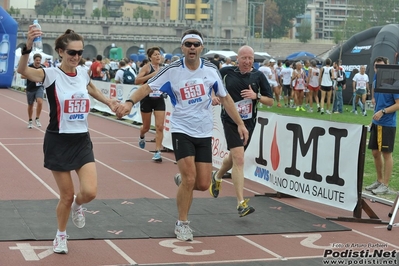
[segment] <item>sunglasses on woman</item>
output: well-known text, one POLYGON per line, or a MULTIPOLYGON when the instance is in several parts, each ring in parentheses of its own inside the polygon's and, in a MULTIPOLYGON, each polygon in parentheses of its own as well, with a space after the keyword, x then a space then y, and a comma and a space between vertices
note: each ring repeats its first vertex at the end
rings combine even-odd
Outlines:
POLYGON ((66 50, 66 53, 71 56, 74 56, 79 55, 77 56, 82 56, 84 50, 66 50))
POLYGON ((198 47, 201 46, 201 42, 190 42, 186 41, 188 42, 184 42, 184 46, 188 48, 192 48, 191 47, 193 44, 196 49, 198 47))

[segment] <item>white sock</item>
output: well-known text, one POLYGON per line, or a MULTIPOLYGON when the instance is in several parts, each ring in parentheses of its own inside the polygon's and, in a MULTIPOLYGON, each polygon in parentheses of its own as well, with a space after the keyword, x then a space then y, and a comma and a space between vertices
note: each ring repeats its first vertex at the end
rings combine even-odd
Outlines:
POLYGON ((81 208, 81 205, 78 205, 76 202, 76 196, 74 196, 74 200, 72 204, 72 210, 77 211, 75 210, 79 209, 80 206, 81 208))
POLYGON ((65 236, 66 235, 66 231, 61 231, 57 230, 57 236, 65 236))

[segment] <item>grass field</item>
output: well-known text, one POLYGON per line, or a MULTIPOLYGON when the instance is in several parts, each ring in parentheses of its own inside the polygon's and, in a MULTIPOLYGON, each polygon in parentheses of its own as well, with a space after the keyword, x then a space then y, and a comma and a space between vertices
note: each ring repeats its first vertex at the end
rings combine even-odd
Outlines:
MULTIPOLYGON (((296 109, 283 107, 279 108, 275 104, 272 108, 260 107, 260 110, 267 112, 271 112, 283 115, 291 116, 295 117, 299 116, 308 118, 315 119, 338 122, 358 124, 365 125, 369 125, 372 120, 373 110, 367 110, 367 116, 361 115, 361 111, 358 106, 358 115, 351 113, 352 106, 346 105, 344 107, 344 112, 341 114, 332 114, 330 115, 326 113, 322 115, 316 111, 317 109, 315 104, 313 110, 316 110, 313 113, 300 111, 298 112, 294 110, 296 109)), ((398 169, 399 165, 397 163, 395 159, 399 157, 399 147, 395 147, 393 154, 394 163, 393 172, 390 181, 389 187, 392 193, 385 195, 379 196, 390 200, 394 200, 397 194, 393 192, 399 191, 398 169)), ((366 155, 364 173, 363 187, 364 187, 372 183, 376 180, 374 161, 370 150, 366 149, 366 155)), ((399 139, 399 134, 397 130, 395 144, 396 146, 399 139)))

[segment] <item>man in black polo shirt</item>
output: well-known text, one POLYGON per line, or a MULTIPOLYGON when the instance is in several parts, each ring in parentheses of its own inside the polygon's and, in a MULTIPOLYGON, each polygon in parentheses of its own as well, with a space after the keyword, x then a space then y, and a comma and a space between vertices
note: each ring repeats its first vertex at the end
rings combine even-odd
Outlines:
POLYGON ((244 185, 244 152, 249 143, 256 124, 257 110, 257 103, 260 102, 267 106, 273 106, 273 97, 270 85, 264 74, 253 67, 254 59, 254 51, 250 46, 244 45, 239 49, 237 58, 238 66, 224 67, 220 69, 221 76, 225 83, 225 87, 235 103, 237 109, 249 133, 249 138, 245 146, 237 130, 237 126, 222 107, 221 119, 223 124, 229 155, 225 157, 219 171, 213 171, 210 188, 209 187, 210 194, 217 199, 221 187, 222 177, 228 170, 232 169, 232 177, 235 188, 237 199, 237 210, 240 217, 245 216, 255 211, 253 207, 247 204, 249 199, 244 199, 243 191, 244 185))

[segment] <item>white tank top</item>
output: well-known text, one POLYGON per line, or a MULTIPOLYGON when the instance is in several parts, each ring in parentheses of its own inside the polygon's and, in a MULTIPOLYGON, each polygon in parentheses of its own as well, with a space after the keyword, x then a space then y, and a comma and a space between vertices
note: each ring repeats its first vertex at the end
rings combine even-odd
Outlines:
POLYGON ((330 71, 333 68, 330 66, 323 66, 323 74, 321 82, 321 84, 319 85, 327 87, 334 85, 333 84, 330 74, 331 76, 330 71))
POLYGON ((311 70, 311 76, 309 80, 309 84, 310 86, 315 88, 319 86, 319 81, 320 69, 319 69, 316 67, 312 67, 311 70))

